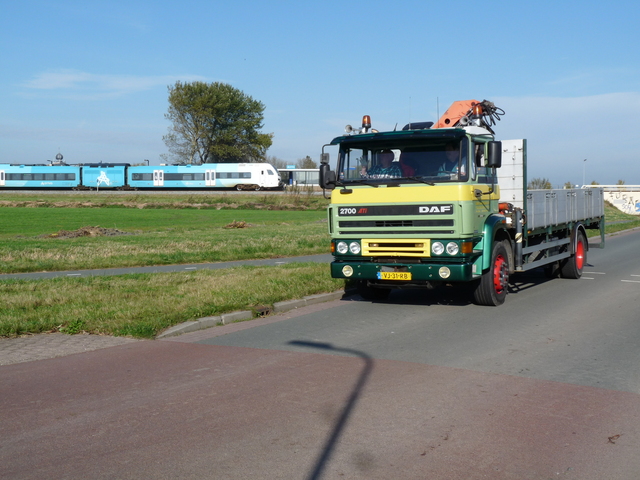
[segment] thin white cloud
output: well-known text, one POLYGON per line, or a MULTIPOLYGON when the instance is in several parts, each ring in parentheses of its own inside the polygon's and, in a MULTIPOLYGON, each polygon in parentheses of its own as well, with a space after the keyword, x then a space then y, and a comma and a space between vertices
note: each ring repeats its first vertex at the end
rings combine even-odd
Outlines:
POLYGON ((49 96, 53 91, 61 97, 79 99, 97 99, 109 97, 118 97, 133 93, 152 89, 160 86, 165 87, 178 81, 205 81, 203 77, 195 75, 171 75, 153 76, 113 75, 95 74, 74 70, 57 70, 59 71, 42 72, 22 85, 31 92, 40 92, 47 91, 49 96))

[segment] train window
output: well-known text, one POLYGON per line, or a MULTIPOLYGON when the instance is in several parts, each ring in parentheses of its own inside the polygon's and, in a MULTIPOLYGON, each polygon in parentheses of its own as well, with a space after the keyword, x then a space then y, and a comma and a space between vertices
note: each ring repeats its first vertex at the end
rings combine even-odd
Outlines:
POLYGON ((216 172, 216 177, 219 178, 223 178, 227 179, 232 178, 251 178, 251 172, 216 172))
POLYGON ((165 181, 185 181, 204 180, 204 173, 165 173, 164 178, 165 181))
POLYGON ((53 174, 44 174, 22 173, 12 174, 14 173, 7 173, 6 176, 6 180, 19 181, 75 181, 76 177, 75 173, 69 173, 61 174, 57 173, 53 174))
POLYGON ((153 174, 151 173, 132 173, 132 181, 153 181, 153 174))

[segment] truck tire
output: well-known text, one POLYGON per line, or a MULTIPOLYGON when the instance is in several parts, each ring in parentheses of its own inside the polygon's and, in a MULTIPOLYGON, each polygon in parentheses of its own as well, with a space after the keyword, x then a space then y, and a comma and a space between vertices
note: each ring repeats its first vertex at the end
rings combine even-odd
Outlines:
POLYGON ((509 272, 510 270, 508 248, 505 242, 495 242, 493 246, 490 267, 482 276, 478 282, 473 293, 474 302, 479 305, 496 306, 503 304, 507 295, 509 280, 509 272))
POLYGON ((562 261, 560 265, 560 274, 563 278, 578 279, 582 276, 584 266, 587 261, 587 241, 584 233, 580 230, 577 234, 575 252, 572 256, 562 261))
POLYGON ((356 288, 358 293, 363 299, 375 301, 376 300, 381 301, 387 299, 389 295, 391 290, 387 288, 380 288, 369 286, 366 281, 358 281, 356 288))

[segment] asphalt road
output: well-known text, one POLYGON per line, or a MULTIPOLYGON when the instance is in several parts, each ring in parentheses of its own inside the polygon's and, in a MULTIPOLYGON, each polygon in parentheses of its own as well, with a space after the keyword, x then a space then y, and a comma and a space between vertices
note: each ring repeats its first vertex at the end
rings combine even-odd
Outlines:
POLYGON ((640 260, 637 255, 640 231, 607 238, 607 249, 589 251, 589 265, 582 280, 546 279, 540 272, 515 278, 505 305, 495 308, 474 306, 450 290, 394 292, 386 303, 365 302, 356 297, 307 307, 278 316, 196 332, 167 340, 136 342, 75 355, 0 367, 0 478, 193 479, 297 478, 402 479, 640 479, 640 260))
POLYGON ((0 274, 0 281, 5 280, 23 280, 46 279, 61 277, 78 277, 119 275, 145 273, 161 273, 187 271, 192 271, 202 269, 218 269, 229 268, 242 265, 261 266, 275 266, 295 262, 314 262, 327 263, 331 262, 332 256, 329 254, 320 254, 304 256, 253 260, 242 260, 225 262, 192 264, 166 265, 142 267, 131 267, 85 270, 78 270, 24 273, 8 274, 0 274))

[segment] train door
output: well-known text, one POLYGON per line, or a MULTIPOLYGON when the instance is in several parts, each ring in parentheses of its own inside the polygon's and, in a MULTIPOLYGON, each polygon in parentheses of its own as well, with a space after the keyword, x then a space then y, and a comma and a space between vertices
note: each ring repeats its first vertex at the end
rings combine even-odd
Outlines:
POLYGON ((215 170, 206 170, 205 173, 205 186, 211 186, 211 187, 215 186, 215 170))
POLYGON ((256 170, 255 173, 256 175, 255 182, 260 188, 264 188, 266 185, 266 174, 265 167, 262 165, 258 165, 256 170))
POLYGON ((0 186, 5 186, 5 181, 6 177, 5 176, 5 172, 4 170, 0 170, 0 186))
POLYGON ((153 176, 154 186, 164 186, 164 170, 154 170, 153 172, 153 176))

